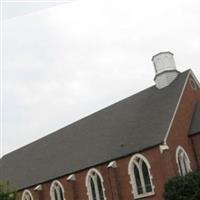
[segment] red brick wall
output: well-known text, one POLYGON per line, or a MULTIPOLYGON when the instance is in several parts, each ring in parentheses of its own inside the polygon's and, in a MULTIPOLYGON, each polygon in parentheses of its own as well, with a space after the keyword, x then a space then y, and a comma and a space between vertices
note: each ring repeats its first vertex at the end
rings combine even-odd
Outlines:
MULTIPOLYGON (((172 165, 169 170, 170 170, 169 175, 170 176, 178 175, 178 169, 176 161, 176 150, 179 145, 183 147, 187 153, 190 159, 191 163, 191 167, 194 171, 197 167, 197 163, 196 161, 192 143, 191 138, 188 137, 188 133, 190 128, 192 117, 194 113, 196 104, 199 99, 200 101, 200 89, 196 90, 192 89, 189 81, 188 81, 180 104, 174 120, 167 140, 167 143, 170 148, 168 155, 169 159, 171 159, 172 165)), ((188 78, 192 78, 191 76, 188 78)), ((196 142, 199 144, 200 146, 200 143, 196 142)))
POLYGON ((191 137, 192 142, 193 146, 193 149, 196 157, 195 157, 197 161, 198 165, 198 168, 200 168, 200 133, 199 133, 196 135, 191 137))

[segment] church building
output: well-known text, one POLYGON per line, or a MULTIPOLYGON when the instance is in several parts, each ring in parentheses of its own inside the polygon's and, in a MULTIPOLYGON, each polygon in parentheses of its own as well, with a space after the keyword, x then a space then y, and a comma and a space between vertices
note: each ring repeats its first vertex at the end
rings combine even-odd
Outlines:
POLYGON ((133 200, 137 199, 144 200, 163 200, 164 184, 170 178, 178 175, 183 176, 189 172, 193 171, 200 167, 200 84, 191 69, 181 72, 177 70, 172 52, 162 52, 153 56, 152 60, 154 65, 155 71, 154 85, 99 111, 69 125, 34 142, 12 152, 2 157, 0 161, 0 181, 9 180, 18 188, 17 200, 133 200))

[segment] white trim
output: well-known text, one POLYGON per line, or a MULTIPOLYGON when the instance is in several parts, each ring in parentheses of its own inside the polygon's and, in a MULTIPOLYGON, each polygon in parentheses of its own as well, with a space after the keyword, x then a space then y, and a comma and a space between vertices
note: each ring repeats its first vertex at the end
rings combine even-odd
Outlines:
MULTIPOLYGON (((146 158, 141 154, 136 154, 132 156, 129 162, 128 169, 128 173, 130 177, 130 183, 132 187, 132 192, 134 196, 134 199, 142 198, 144 197, 151 196, 155 194, 155 186, 153 184, 153 176, 152 176, 150 171, 151 167, 150 164, 146 158), (152 192, 146 192, 142 194, 138 194, 133 170, 133 165, 137 165, 138 167, 138 163, 135 160, 138 158, 142 159, 145 163, 148 169, 150 181, 152 189, 152 192)), ((143 187, 145 184, 144 185, 144 180, 141 180, 142 182, 143 187)), ((141 176, 141 171, 139 171, 139 172, 141 176)))
POLYGON ((111 161, 107 166, 107 168, 117 168, 117 162, 115 161, 111 161))
MULTIPOLYGON (((186 86, 188 82, 189 76, 192 75, 195 80, 197 80, 194 75, 192 71, 193 70, 189 70, 189 72, 185 81, 182 91, 177 104, 175 110, 173 114, 173 116, 170 122, 170 124, 168 128, 167 132, 164 139, 164 143, 165 145, 167 144, 167 140, 172 126, 176 115, 181 101, 182 99, 183 94, 185 90, 186 86)), ((199 87, 200 87, 199 83, 197 82, 199 87)))
POLYGON ((191 168, 190 164, 190 160, 187 153, 186 152, 183 147, 179 146, 178 146, 176 150, 176 162, 178 167, 178 171, 180 175, 184 175, 189 172, 192 171, 191 168), (179 161, 179 154, 180 150, 185 155, 187 160, 186 161, 187 172, 183 173, 182 171, 181 173, 181 167, 179 161))
POLYGON ((38 185, 33 189, 36 191, 42 191, 42 185, 40 184, 38 185))
POLYGON ((165 144, 164 145, 160 145, 159 147, 160 151, 161 154, 165 151, 169 150, 169 146, 165 144))
POLYGON ((25 197, 26 193, 27 194, 31 197, 31 200, 34 200, 32 193, 31 194, 30 190, 27 189, 23 191, 22 198, 20 199, 25 200, 26 200, 25 197))
POLYGON ((50 196, 51 200, 55 200, 54 196, 53 195, 53 190, 55 186, 55 184, 59 185, 60 189, 61 188, 64 200, 65 200, 65 197, 64 188, 60 182, 61 181, 55 180, 51 183, 50 192, 50 196))
POLYGON ((76 178, 75 174, 72 174, 67 177, 67 181, 75 181, 76 179, 76 178))
MULTIPOLYGON (((87 193, 89 200, 93 200, 92 195, 92 193, 90 185, 90 180, 92 177, 92 173, 98 174, 96 175, 99 176, 100 180, 101 180, 103 193, 104 197, 104 200, 108 199, 106 198, 104 184, 103 185, 104 181, 103 178, 101 174, 97 169, 93 168, 89 170, 86 176, 85 183, 87 189, 87 193)), ((100 198, 101 197, 97 196, 97 200, 100 200, 100 198)), ((97 191, 97 187, 95 183, 95 187, 97 191)))

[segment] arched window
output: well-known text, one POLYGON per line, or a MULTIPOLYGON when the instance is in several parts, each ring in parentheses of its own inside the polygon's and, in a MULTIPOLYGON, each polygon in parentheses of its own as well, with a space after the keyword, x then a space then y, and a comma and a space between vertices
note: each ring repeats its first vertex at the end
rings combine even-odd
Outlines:
POLYGON ((64 189, 62 185, 59 181, 54 181, 51 186, 50 192, 51 200, 65 200, 64 195, 64 189))
POLYGON ((150 165, 145 157, 140 154, 135 154, 131 159, 129 163, 129 169, 128 169, 131 180, 131 184, 133 189, 133 193, 135 198, 143 197, 153 195, 154 193, 154 187, 152 181, 152 177, 150 173, 150 165))
POLYGON ((180 146, 179 146, 176 151, 176 160, 178 167, 179 173, 182 177, 183 176, 189 172, 191 171, 190 162, 189 158, 185 150, 180 146))
POLYGON ((30 191, 29 190, 25 190, 22 195, 22 200, 34 200, 32 195, 30 191))
POLYGON ((95 169, 90 169, 92 170, 89 170, 87 175, 86 178, 86 185, 88 193, 89 200, 106 200, 105 194, 105 190, 103 184, 103 178, 100 173, 100 172, 95 169))

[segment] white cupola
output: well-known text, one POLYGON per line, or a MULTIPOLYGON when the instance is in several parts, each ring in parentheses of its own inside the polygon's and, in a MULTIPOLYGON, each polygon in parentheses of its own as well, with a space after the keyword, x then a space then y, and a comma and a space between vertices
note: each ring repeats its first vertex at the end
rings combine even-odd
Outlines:
POLYGON ((172 83, 175 80, 179 73, 176 69, 176 66, 174 58, 172 53, 170 52, 160 52, 152 57, 152 59, 155 69, 156 74, 154 80, 156 84, 156 87, 159 89, 166 87, 172 83))

